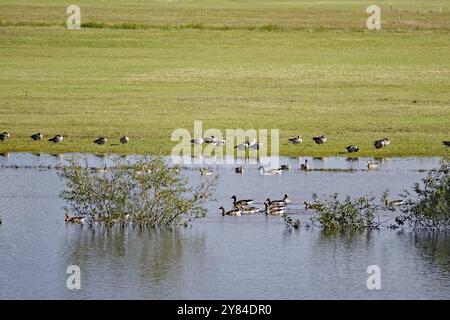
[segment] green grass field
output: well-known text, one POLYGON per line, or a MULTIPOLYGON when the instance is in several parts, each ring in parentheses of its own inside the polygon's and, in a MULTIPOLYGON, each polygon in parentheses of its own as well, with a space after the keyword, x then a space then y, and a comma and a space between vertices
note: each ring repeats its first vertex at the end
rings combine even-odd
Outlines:
POLYGON ((203 128, 263 128, 280 130, 282 155, 302 155, 321 156, 342 154, 348 144, 359 144, 363 156, 448 156, 450 152, 440 141, 450 139, 450 1, 257 1, 253 0, 227 1, 137 1, 79 1, 83 30, 68 30, 64 27, 68 3, 64 1, 0 1, 0 131, 10 131, 12 138, 0 144, 0 153, 16 151, 44 152, 159 153, 169 154, 174 143, 170 141, 171 132, 179 127, 193 131, 193 120, 203 120, 203 128), (366 7, 375 3, 382 8, 382 31, 365 31, 366 7), (60 145, 30 141, 29 135, 39 131, 47 137, 61 132, 67 139, 60 145), (107 136, 113 144, 123 134, 130 135, 131 143, 124 146, 96 146, 91 141, 100 136, 107 136), (372 141, 385 137, 391 138, 392 144, 383 150, 372 150, 372 141), (306 142, 298 146, 289 145, 285 139, 296 134, 302 135, 306 142), (330 142, 317 147, 310 138, 321 134, 327 135, 330 142))

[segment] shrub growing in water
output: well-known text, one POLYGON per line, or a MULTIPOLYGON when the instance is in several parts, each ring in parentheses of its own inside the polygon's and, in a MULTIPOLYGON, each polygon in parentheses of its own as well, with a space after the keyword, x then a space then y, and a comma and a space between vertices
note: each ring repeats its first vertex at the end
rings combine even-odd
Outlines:
POLYGON ((450 229, 450 166, 448 162, 444 162, 439 169, 431 170, 423 180, 422 178, 422 183, 415 183, 412 187, 413 198, 411 198, 411 192, 405 192, 404 197, 409 199, 405 200, 405 204, 401 210, 402 212, 401 216, 397 218, 397 223, 402 224, 405 222, 409 223, 413 229, 433 229, 437 230, 450 229))
POLYGON ((188 186, 188 179, 180 175, 178 167, 170 168, 162 157, 149 157, 134 164, 124 163, 117 160, 112 168, 106 171, 102 170, 94 170, 79 164, 74 158, 68 165, 63 167, 59 174, 66 184, 65 188, 59 196, 70 205, 65 209, 77 215, 86 216, 89 222, 110 225, 119 224, 123 225, 130 222, 137 226, 154 228, 169 227, 186 223, 194 219, 206 216, 207 211, 204 205, 214 192, 217 176, 202 179, 197 186, 188 186))

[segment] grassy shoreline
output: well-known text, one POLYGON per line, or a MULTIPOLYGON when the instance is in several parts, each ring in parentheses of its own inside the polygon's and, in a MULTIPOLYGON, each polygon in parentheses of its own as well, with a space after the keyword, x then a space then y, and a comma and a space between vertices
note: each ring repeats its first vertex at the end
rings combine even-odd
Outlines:
POLYGON ((345 146, 356 143, 360 148, 359 156, 449 156, 449 150, 440 141, 450 139, 450 45, 448 38, 450 27, 450 1, 380 1, 384 16, 382 32, 364 31, 365 7, 358 1, 332 2, 326 1, 277 3, 269 1, 195 1, 191 3, 127 2, 116 0, 106 3, 95 1, 81 1, 82 19, 91 28, 69 31, 63 28, 66 4, 61 1, 26 1, 20 5, 0 0, 0 94, 0 130, 12 133, 10 141, 0 143, 0 153, 20 151, 50 153, 68 152, 137 154, 154 153, 169 154, 175 143, 170 141, 172 130, 184 128, 192 132, 194 120, 202 120, 204 129, 280 129, 280 156, 319 156, 346 155, 345 146), (60 145, 31 141, 28 136, 41 131, 47 138, 56 134, 63 134, 67 139, 60 145), (97 146, 91 141, 103 135, 113 143, 124 133, 130 136, 131 144, 121 146, 97 146), (372 149, 373 140, 389 137, 393 144, 382 150, 372 149), (310 137, 326 134, 330 141, 322 146, 315 145, 310 137), (287 138, 299 134, 306 141, 298 146, 288 145, 287 138), (29 9, 34 13, 25 17, 22 12, 29 9), (393 23, 399 14, 402 23, 393 23))

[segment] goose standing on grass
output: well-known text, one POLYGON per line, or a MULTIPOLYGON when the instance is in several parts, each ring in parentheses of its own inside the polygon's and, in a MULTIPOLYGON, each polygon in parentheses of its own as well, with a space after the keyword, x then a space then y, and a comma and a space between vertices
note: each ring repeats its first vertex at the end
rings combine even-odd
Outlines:
POLYGON ((191 144, 198 145, 204 144, 202 143, 204 142, 203 138, 195 138, 191 140, 191 144))
POLYGON ((57 135, 47 140, 50 142, 57 143, 61 143, 64 139, 62 135, 57 135))
POLYGON ((128 136, 124 135, 126 136, 122 136, 119 140, 121 144, 127 144, 129 141, 130 140, 128 136))
POLYGON ((102 145, 107 143, 107 139, 105 137, 101 137, 93 141, 94 143, 98 145, 102 145))
POLYGON ((218 208, 222 211, 222 215, 224 216, 228 215, 229 216, 241 216, 241 210, 236 208, 231 210, 227 211, 222 207, 218 208))
POLYGON ((239 166, 235 168, 235 172, 241 174, 245 173, 244 172, 244 170, 243 166, 239 166))
POLYGON ((347 151, 350 153, 354 153, 359 151, 359 147, 355 145, 350 145, 346 147, 347 151))
POLYGON ((80 224, 83 224, 85 221, 85 216, 76 216, 70 217, 69 213, 66 213, 65 216, 65 222, 80 224))
POLYGON ((0 141, 5 141, 10 138, 10 134, 7 132, 3 132, 1 133, 0 134, 0 141))
POLYGON ((237 200, 237 199, 236 195, 234 195, 230 198, 233 199, 233 203, 234 207, 240 207, 247 206, 251 204, 253 204, 254 200, 252 199, 245 199, 237 200))
POLYGON ((283 206, 290 203, 291 203, 291 199, 290 199, 288 194, 285 194, 283 199, 279 200, 275 200, 271 201, 269 197, 266 201, 267 202, 271 205, 283 206))
POLYGON ((299 135, 296 136, 292 138, 289 138, 288 141, 293 144, 298 144, 302 143, 303 140, 302 139, 299 135))
POLYGON ((286 210, 285 207, 275 206, 270 206, 270 205, 267 201, 263 204, 265 205, 265 211, 266 215, 280 215, 284 213, 285 213, 286 210))
POLYGON ((214 136, 208 136, 210 137, 206 137, 202 140, 206 143, 209 144, 216 143, 217 140, 216 139, 214 136))
POLYGON ((367 167, 369 170, 373 169, 377 169, 379 167, 379 163, 375 161, 370 161, 367 163, 367 167))
POLYGON ((376 140, 374 143, 374 147, 377 149, 380 149, 386 146, 390 145, 390 140, 388 138, 384 138, 380 140, 376 140))
POLYGON ((448 147, 450 147, 450 141, 443 141, 443 144, 448 147))
POLYGON ((211 175, 213 174, 213 170, 208 168, 201 168, 200 171, 202 176, 206 176, 211 175))
POLYGON ((310 170, 310 166, 308 164, 308 159, 305 159, 304 163, 302 165, 301 163, 300 169, 304 171, 306 171, 310 170))
POLYGON ((261 175, 277 175, 282 173, 284 171, 279 168, 277 169, 271 169, 267 170, 262 166, 261 166, 257 169, 259 170, 261 175))
POLYGON ((327 138, 323 135, 315 137, 313 137, 313 141, 317 144, 323 144, 327 142, 327 138))
POLYGON ((30 136, 30 138, 34 141, 39 141, 43 139, 43 135, 41 133, 37 133, 30 136))
POLYGON ((248 149, 249 145, 248 146, 248 142, 243 142, 245 143, 241 143, 235 146, 234 148, 238 150, 243 150, 248 149))

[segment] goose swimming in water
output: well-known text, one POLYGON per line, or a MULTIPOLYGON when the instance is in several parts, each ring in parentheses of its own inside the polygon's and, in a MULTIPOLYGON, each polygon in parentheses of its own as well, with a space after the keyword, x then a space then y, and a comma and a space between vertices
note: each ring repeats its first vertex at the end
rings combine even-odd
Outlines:
POLYGON ((290 165, 281 165, 279 169, 283 171, 289 171, 291 169, 290 165))
POLYGON ((47 140, 50 142, 57 143, 61 143, 64 139, 62 135, 57 135, 47 140))
POLYGON ((396 207, 399 206, 403 205, 405 202, 405 201, 400 199, 396 200, 390 200, 386 199, 385 201, 385 205, 388 206, 396 207))
POLYGON ((269 197, 266 201, 267 202, 271 205, 283 206, 290 203, 291 203, 291 199, 290 199, 288 194, 285 194, 283 199, 279 200, 275 200, 271 201, 269 197))
POLYGON ((211 175, 213 174, 213 170, 208 168, 201 168, 200 171, 202 176, 206 176, 211 175))
POLYGON ((31 135, 30 138, 35 141, 39 141, 43 139, 43 135, 41 133, 38 133, 31 135))
POLYGON ((358 152, 359 151, 359 147, 355 145, 350 145, 346 147, 347 151, 350 153, 358 152))
POLYGON ((286 210, 285 207, 274 206, 270 206, 268 202, 267 201, 264 203, 265 207, 265 211, 266 215, 280 215, 284 213, 285 213, 286 210))
POLYGON ((85 217, 83 216, 76 216, 70 217, 69 213, 66 213, 65 216, 65 221, 70 223, 83 224, 85 221, 85 217))
POLYGON ((245 199, 237 200, 237 199, 236 195, 234 195, 230 198, 233 199, 233 205, 236 207, 241 206, 246 206, 252 204, 253 204, 254 200, 252 199, 245 199))
POLYGON ((293 144, 298 144, 302 143, 303 140, 302 139, 299 135, 296 136, 292 138, 289 138, 288 141, 293 144))
POLYGON ((370 161, 367 163, 367 167, 370 171, 370 169, 377 169, 379 167, 379 163, 375 161, 370 161))
POLYGON ((244 170, 243 166, 239 166, 235 168, 235 172, 238 173, 242 174, 243 172, 244 174, 244 170))
POLYGON ((129 141, 130 140, 128 136, 122 136, 119 140, 121 144, 127 144, 129 141))
POLYGON ((260 210, 262 209, 255 207, 247 207, 243 206, 245 207, 240 208, 241 212, 241 214, 256 214, 262 211, 260 210))
POLYGON ((228 215, 229 216, 241 216, 241 210, 239 209, 235 209, 237 208, 227 211, 222 207, 218 208, 222 211, 222 215, 224 216, 228 215))
POLYGON ((313 137, 313 141, 317 144, 322 144, 327 142, 327 138, 323 135, 315 137, 313 137))
POLYGON ((306 158, 304 164, 301 164, 300 169, 304 171, 310 170, 310 166, 308 165, 308 161, 306 158))
POLYGON ((7 132, 3 132, 1 133, 0 134, 0 141, 5 141, 10 138, 10 134, 7 132))
POLYGON ((280 174, 284 171, 279 168, 277 169, 271 169, 267 170, 262 166, 261 166, 257 169, 259 170, 261 175, 275 175, 280 174))
POLYGON ((103 137, 101 137, 93 141, 94 143, 98 145, 102 145, 107 143, 107 139, 103 137))

